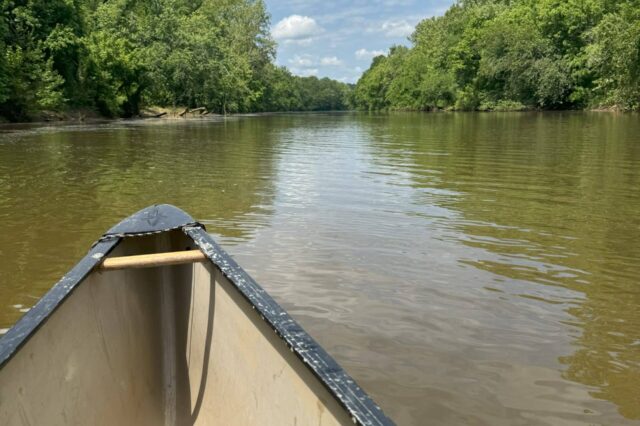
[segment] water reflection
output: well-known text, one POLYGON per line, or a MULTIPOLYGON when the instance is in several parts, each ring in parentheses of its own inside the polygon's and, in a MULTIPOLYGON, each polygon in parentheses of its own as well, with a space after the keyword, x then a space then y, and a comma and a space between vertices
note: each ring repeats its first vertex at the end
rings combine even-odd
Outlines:
POLYGON ((637 115, 570 113, 495 114, 330 114, 247 117, 215 122, 136 122, 26 130, 0 134, 0 327, 7 327, 45 291, 86 249, 95 237, 127 213, 156 202, 172 202, 193 214, 354 376, 399 424, 629 424, 640 418, 640 293, 637 287, 640 258, 640 122, 637 115))
POLYGON ((171 203, 182 207, 207 224, 209 230, 231 240, 249 239, 256 229, 268 223, 274 194, 274 177, 273 138, 279 130, 267 121, 247 121, 232 119, 220 122, 167 122, 147 123, 125 122, 99 126, 56 127, 43 132, 43 128, 0 134, 0 219, 3 225, 0 237, 0 298, 4 307, 0 310, 0 327, 9 326, 21 313, 10 307, 17 304, 31 306, 81 256, 99 235, 127 214, 154 203, 171 203))
MULTIPOLYGON (((615 403, 620 414, 629 419, 640 419, 640 319, 637 312, 640 300, 637 284, 638 262, 640 258, 640 173, 640 123, 635 116, 600 114, 507 114, 407 115, 376 118, 371 132, 376 150, 374 157, 380 166, 408 173, 411 187, 416 188, 413 211, 441 222, 439 227, 449 229, 445 236, 474 250, 458 251, 459 262, 493 274, 490 280, 475 280, 510 306, 517 302, 522 312, 541 313, 534 324, 520 323, 511 316, 503 317, 493 335, 484 336, 481 342, 496 341, 505 351, 538 350, 549 355, 565 352, 558 360, 567 368, 554 368, 554 357, 536 356, 550 369, 519 381, 558 382, 560 377, 589 386, 581 392, 615 403), (434 204, 443 209, 461 213, 435 216, 423 208, 434 204), (510 329, 515 335, 505 338, 504 333, 510 329), (535 336, 528 336, 534 326, 535 336)), ((606 414, 606 409, 594 410, 584 405, 582 396, 574 400, 586 408, 572 411, 605 423, 622 421, 606 414)), ((566 395, 566 384, 554 398, 566 395)), ((508 388, 501 388, 497 394, 514 391, 508 388)), ((497 367, 496 374, 506 374, 497 367)))

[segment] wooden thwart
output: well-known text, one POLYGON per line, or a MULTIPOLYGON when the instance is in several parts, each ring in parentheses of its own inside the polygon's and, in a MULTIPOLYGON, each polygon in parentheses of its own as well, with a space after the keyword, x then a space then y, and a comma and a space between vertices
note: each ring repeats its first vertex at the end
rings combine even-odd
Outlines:
POLYGON ((114 270, 132 268, 144 268, 173 265, 185 264, 199 262, 203 262, 207 259, 204 253, 199 250, 191 250, 187 251, 159 253, 144 255, 139 255, 109 258, 106 258, 99 267, 100 270, 114 270))

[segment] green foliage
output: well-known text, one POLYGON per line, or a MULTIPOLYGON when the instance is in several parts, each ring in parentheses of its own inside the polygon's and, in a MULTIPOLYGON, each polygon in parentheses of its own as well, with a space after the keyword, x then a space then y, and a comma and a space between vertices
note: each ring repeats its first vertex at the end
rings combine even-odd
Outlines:
POLYGON ((91 99, 103 114, 111 116, 123 115, 131 116, 137 113, 139 109, 141 95, 146 83, 146 69, 142 54, 142 48, 136 41, 137 36, 140 32, 139 24, 131 14, 135 12, 127 0, 117 0, 100 4, 91 14, 88 23, 92 30, 83 37, 83 44, 87 54, 84 60, 85 71, 91 99))
POLYGON ((618 12, 607 15, 589 34, 592 39, 592 43, 588 48, 589 63, 596 72, 595 89, 597 103, 604 105, 616 105, 624 109, 640 109, 640 2, 627 2, 621 6, 618 12))
POLYGON ((392 48, 389 54, 375 59, 356 85, 354 100, 357 107, 365 109, 408 109, 421 110, 450 108, 462 110, 495 110, 533 108, 545 109, 576 108, 603 105, 613 105, 626 109, 638 109, 640 105, 640 2, 636 0, 615 1, 611 0, 468 0, 456 2, 442 17, 430 18, 419 23, 410 39, 414 45, 410 48, 392 48))
POLYGON ((222 113, 260 111, 346 109, 352 89, 347 85, 326 79, 294 77, 287 70, 274 66, 275 44, 269 33, 269 18, 263 0, 0 0, 0 115, 16 120, 25 119, 41 110, 80 106, 94 108, 109 116, 136 116, 144 104, 167 106, 206 107, 209 111, 222 113))
POLYGON ((345 110, 350 108, 349 100, 352 90, 349 85, 326 78, 319 79, 315 77, 300 77, 292 75, 286 68, 269 65, 265 69, 261 77, 261 82, 264 88, 260 97, 256 99, 252 109, 256 111, 318 111, 345 110))
POLYGON ((382 56, 375 57, 371 66, 363 75, 360 79, 356 87, 354 97, 356 105, 371 110, 378 110, 388 108, 390 103, 387 97, 388 87, 393 78, 394 71, 391 67, 390 60, 393 56, 389 58, 382 56))
POLYGON ((485 101, 479 104, 476 109, 479 111, 523 111, 529 109, 521 103, 516 101, 506 100, 501 100, 499 101, 485 101))
MULTIPOLYGON (((59 108, 64 101, 62 86, 64 82, 55 66, 55 59, 51 48, 55 43, 49 44, 48 36, 53 32, 59 33, 66 24, 68 9, 63 1, 35 1, 25 2, 4 0, 0 5, 0 44, 3 48, 0 53, 0 114, 11 119, 21 119, 38 110, 59 108), (59 19, 59 23, 54 23, 51 18, 59 19)), ((60 48, 57 52, 65 50, 60 48)))
POLYGON ((10 76, 8 72, 6 49, 5 39, 7 30, 7 26, 4 17, 4 15, 0 14, 0 105, 5 103, 9 96, 9 92, 10 76))
POLYGON ((554 107, 562 105, 571 84, 569 80, 567 68, 562 58, 554 52, 549 40, 543 36, 535 21, 535 16, 528 9, 520 10, 516 8, 504 12, 493 19, 480 30, 480 38, 482 44, 477 75, 481 90, 493 100, 507 99, 538 107, 554 107))

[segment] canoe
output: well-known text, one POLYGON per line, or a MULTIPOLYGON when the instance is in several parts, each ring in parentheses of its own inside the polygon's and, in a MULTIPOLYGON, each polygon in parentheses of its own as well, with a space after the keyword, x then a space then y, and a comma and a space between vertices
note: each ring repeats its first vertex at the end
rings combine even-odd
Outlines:
POLYGON ((0 339, 0 425, 286 425, 393 425, 392 421, 319 344, 312 339, 213 239, 199 223, 181 210, 168 204, 149 207, 120 222, 101 237, 84 257, 0 339))

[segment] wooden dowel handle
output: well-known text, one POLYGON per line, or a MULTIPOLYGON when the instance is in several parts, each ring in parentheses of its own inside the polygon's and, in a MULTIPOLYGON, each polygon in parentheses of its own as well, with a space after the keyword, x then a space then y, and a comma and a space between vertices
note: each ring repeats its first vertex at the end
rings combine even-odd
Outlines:
POLYGON ((114 270, 132 268, 145 268, 162 266, 183 264, 199 262, 203 262, 208 258, 199 250, 190 250, 188 251, 172 252, 130 256, 106 258, 99 267, 100 270, 114 270))

